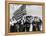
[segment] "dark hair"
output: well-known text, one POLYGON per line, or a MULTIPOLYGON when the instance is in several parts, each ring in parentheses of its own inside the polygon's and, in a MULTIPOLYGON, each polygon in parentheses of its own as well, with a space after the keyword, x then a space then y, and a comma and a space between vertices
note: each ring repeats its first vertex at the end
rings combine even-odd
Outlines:
POLYGON ((33 16, 26 16, 26 18, 31 18, 33 16))
POLYGON ((15 17, 13 15, 12 19, 14 20, 15 17))
POLYGON ((36 15, 34 18, 38 18, 36 15))

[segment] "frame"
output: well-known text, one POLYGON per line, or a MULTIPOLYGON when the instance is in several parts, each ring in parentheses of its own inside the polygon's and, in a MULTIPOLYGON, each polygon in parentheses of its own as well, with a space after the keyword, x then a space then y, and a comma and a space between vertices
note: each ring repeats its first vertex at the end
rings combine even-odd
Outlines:
POLYGON ((44 33, 45 31, 45 3, 39 2, 23 2, 19 1, 21 2, 15 1, 6 1, 5 4, 5 31, 6 35, 5 33, 6 36, 9 35, 18 35, 27 34, 31 34, 44 33), (42 22, 43 20, 42 28, 42 32, 37 32, 39 31, 35 32, 16 32, 12 33, 9 31, 10 25, 9 26, 10 18, 9 20, 10 16, 10 11, 9 13, 10 9, 9 4, 24 4, 28 5, 26 4, 31 5, 35 5, 42 6, 42 22))

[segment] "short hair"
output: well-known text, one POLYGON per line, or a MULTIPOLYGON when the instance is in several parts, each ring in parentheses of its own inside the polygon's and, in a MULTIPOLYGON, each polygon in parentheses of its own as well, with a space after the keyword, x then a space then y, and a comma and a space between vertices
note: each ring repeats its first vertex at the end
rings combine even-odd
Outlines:
POLYGON ((26 16, 26 18, 31 18, 33 16, 26 16))
POLYGON ((34 18, 38 18, 36 15, 34 18))

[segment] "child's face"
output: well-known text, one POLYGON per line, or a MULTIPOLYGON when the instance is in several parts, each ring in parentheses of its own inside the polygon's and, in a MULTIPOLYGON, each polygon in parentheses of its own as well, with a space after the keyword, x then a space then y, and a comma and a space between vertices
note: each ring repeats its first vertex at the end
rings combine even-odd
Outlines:
POLYGON ((35 21, 39 22, 39 19, 38 18, 34 18, 34 22, 35 21))
POLYGON ((34 18, 34 21, 37 21, 37 18, 34 18))

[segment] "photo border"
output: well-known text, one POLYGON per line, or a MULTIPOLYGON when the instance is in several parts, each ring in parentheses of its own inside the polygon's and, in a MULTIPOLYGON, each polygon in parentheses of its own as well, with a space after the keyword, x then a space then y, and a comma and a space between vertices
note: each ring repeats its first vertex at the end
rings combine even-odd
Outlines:
POLYGON ((33 34, 44 33, 45 31, 45 3, 43 2, 29 2, 17 1, 5 1, 5 35, 18 35, 29 34, 33 34), (42 32, 18 32, 10 33, 9 30, 10 26, 9 28, 10 24, 9 26, 10 18, 9 20, 10 14, 9 10, 10 12, 9 4, 23 4, 34 5, 38 5, 42 6, 42 22, 43 20, 42 28, 42 32))

